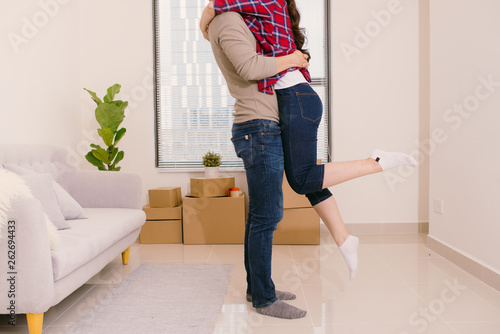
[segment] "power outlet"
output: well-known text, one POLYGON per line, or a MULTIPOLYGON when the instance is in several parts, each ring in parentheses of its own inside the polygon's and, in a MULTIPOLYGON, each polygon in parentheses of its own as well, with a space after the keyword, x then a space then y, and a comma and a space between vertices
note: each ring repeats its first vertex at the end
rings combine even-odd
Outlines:
POLYGON ((443 200, 439 200, 435 199, 434 202, 434 212, 441 214, 445 213, 444 212, 444 204, 443 200))

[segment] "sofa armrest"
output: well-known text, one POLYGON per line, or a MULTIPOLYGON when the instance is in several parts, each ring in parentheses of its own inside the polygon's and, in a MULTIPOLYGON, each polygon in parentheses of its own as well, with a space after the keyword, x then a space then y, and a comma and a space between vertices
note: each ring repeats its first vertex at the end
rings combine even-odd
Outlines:
POLYGON ((15 313, 43 313, 53 306, 54 294, 54 286, 51 253, 48 233, 43 209, 40 202, 34 198, 20 198, 13 205, 8 215, 8 221, 15 221, 14 227, 10 228, 11 234, 7 226, 3 232, 3 236, 0 242, 0 272, 4 275, 0 282, 0 305, 2 305, 1 314, 8 314, 7 308, 14 303, 15 307, 15 313), (8 249, 10 239, 12 245, 16 249, 8 249))
POLYGON ((81 206, 85 208, 126 208, 141 209, 141 198, 142 186, 140 177, 136 174, 121 172, 99 171, 77 171, 63 174, 59 180, 62 187, 66 189, 81 206))

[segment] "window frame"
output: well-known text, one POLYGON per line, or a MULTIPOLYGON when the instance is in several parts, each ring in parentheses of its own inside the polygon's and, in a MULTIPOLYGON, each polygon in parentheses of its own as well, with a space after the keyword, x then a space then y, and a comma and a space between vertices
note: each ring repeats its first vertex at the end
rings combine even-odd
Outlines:
MULTIPOLYGON (((159 171, 166 172, 196 172, 203 171, 204 167, 201 163, 201 158, 199 163, 189 162, 193 167, 173 167, 161 166, 160 157, 160 135, 159 114, 162 112, 160 104, 160 94, 159 67, 160 55, 158 26, 159 18, 158 8, 160 0, 152 0, 153 27, 154 69, 153 73, 154 87, 154 123, 155 155, 155 166, 159 171)), ((331 162, 333 153, 332 149, 333 135, 331 125, 332 104, 331 101, 331 57, 331 31, 330 12, 331 8, 329 0, 325 0, 325 6, 324 16, 325 24, 325 78, 319 79, 312 78, 311 86, 320 86, 325 87, 325 97, 326 101, 322 101, 326 109, 325 113, 327 117, 326 124, 326 162, 323 158, 322 163, 331 162)), ((225 167, 223 163, 220 170, 227 171, 244 171, 243 164, 237 166, 225 167)))

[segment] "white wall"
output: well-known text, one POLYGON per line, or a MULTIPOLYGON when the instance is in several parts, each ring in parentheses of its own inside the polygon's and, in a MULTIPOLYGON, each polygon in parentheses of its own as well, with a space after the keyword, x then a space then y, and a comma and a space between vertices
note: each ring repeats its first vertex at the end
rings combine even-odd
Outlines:
POLYGON ((78 1, 73 1, 61 4, 56 1, 46 1, 25 0, 21 1, 2 1, 0 11, 0 102, 0 143, 41 143, 59 146, 74 145, 78 139, 77 134, 81 126, 80 113, 81 102, 79 98, 80 80, 79 74, 80 62, 78 39, 79 24, 78 19, 78 1))
MULTIPOLYGON (((368 156, 373 148, 378 148, 390 151, 401 151, 410 153, 418 148, 419 137, 418 52, 418 6, 416 2, 391 0, 361 1, 333 0, 332 5, 332 76, 333 108, 332 113, 333 155, 335 161, 358 159, 368 156)), ((332 188, 346 223, 395 222, 418 222, 418 170, 404 170, 402 175, 398 170, 370 176, 332 188)))
POLYGON ((484 0, 461 2, 450 0, 431 2, 431 131, 441 128, 446 135, 431 157, 430 172, 430 198, 431 202, 430 223, 430 235, 437 240, 488 267, 500 273, 500 249, 498 239, 500 232, 500 213, 497 206, 500 201, 500 175, 499 171, 500 159, 498 152, 500 116, 500 45, 497 40, 500 33, 500 2, 493 0, 484 0), (444 214, 439 214, 431 210, 434 199, 444 201, 444 214), (484 84, 482 78, 490 78, 496 83, 492 86, 484 84), (462 112, 453 108, 463 104, 462 112))
MULTIPOLYGON (((122 92, 118 97, 129 101, 130 105, 123 126, 127 128, 127 133, 120 144, 126 155, 121 170, 139 173, 143 179, 145 203, 147 188, 180 185, 186 194, 190 177, 202 175, 198 173, 161 173, 154 168, 154 120, 152 5, 150 1, 128 0, 74 0, 61 7, 61 11, 50 23, 57 32, 60 42, 40 34, 27 46, 36 48, 30 60, 31 70, 25 70, 25 77, 34 72, 41 79, 31 86, 38 88, 37 97, 43 99, 44 109, 34 108, 34 102, 24 109, 26 117, 37 118, 36 124, 31 125, 26 137, 7 140, 24 128, 23 120, 10 121, 10 134, 0 134, 0 141, 61 143, 65 141, 75 157, 80 157, 82 168, 93 168, 83 158, 90 142, 97 141, 94 105, 82 87, 92 90, 103 96, 107 87, 115 83, 122 84, 122 92), (61 130, 51 123, 41 129, 36 126, 49 122, 47 115, 54 115, 58 118, 65 117, 64 122, 68 128, 61 130), (62 44, 70 55, 53 55, 54 44, 62 44), (41 60, 34 57, 41 54, 48 54, 41 60)), ((363 28, 376 20, 371 14, 372 9, 379 13, 395 1, 360 1, 334 0, 332 4, 333 114, 334 161, 364 158, 375 148, 409 151, 416 149, 418 138, 418 11, 416 4, 403 2, 393 8, 397 13, 390 15, 390 24, 383 21, 380 33, 349 62, 339 47, 343 42, 355 45, 355 27, 363 28)), ((394 174, 374 175, 332 188, 335 194, 347 223, 398 222, 418 222, 418 174, 414 173, 404 178, 394 174)), ((23 5, 9 5, 17 19, 34 11, 23 5)), ((25 100, 25 90, 15 86, 9 110, 20 100, 25 100)), ((23 56, 16 55, 6 56, 2 52, 0 59, 2 64, 13 59, 19 64, 25 64, 23 56)), ((243 188, 246 182, 243 173, 235 173, 238 185, 243 188)), ((10 70, 8 78, 15 77, 16 71, 10 70)), ((2 85, 7 85, 8 80, 1 78, 2 85)), ((35 8, 38 2, 30 1, 35 8)))

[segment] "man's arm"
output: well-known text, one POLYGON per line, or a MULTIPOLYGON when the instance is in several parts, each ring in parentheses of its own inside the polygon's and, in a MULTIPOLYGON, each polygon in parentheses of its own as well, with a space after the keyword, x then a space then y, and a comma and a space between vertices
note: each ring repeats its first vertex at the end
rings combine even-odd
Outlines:
POLYGON ((296 67, 307 67, 309 64, 306 59, 307 56, 298 51, 288 55, 280 57, 265 57, 257 54, 255 50, 255 44, 250 31, 239 14, 228 13, 223 17, 219 17, 210 24, 210 29, 208 33, 210 40, 220 47, 239 75, 246 80, 259 80, 273 76, 278 73, 289 68, 296 67))
POLYGON ((285 56, 276 57, 277 63, 277 71, 275 74, 279 73, 290 68, 297 67, 303 67, 307 68, 309 66, 308 59, 309 58, 307 54, 303 54, 301 51, 297 50, 293 53, 285 56))

